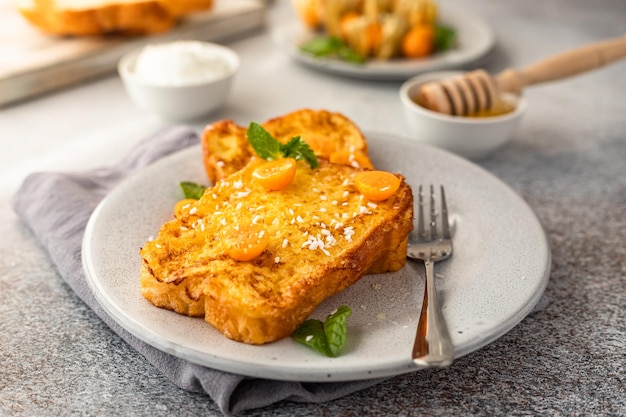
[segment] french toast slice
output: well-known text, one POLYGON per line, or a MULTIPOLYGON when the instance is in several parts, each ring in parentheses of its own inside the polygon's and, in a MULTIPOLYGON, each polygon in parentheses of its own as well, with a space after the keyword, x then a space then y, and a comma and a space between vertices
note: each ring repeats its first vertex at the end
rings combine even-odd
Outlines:
POLYGON ((350 286, 367 273, 397 271, 405 265, 407 238, 412 228, 413 200, 411 189, 400 175, 400 188, 387 200, 374 203, 367 200, 355 187, 354 176, 363 169, 321 161, 319 167, 312 169, 302 161, 298 161, 295 180, 282 191, 268 191, 252 179, 252 172, 264 161, 254 157, 244 168, 205 191, 201 199, 181 210, 175 219, 164 224, 155 239, 146 243, 141 250, 142 264, 142 294, 155 305, 188 315, 204 315, 205 320, 230 339, 251 344, 262 344, 288 337, 305 320, 322 301, 350 286), (259 228, 270 237, 268 246, 259 256, 249 261, 237 261, 228 255, 224 242, 233 230, 252 225, 259 228))
POLYGON ((176 313, 193 317, 204 317, 204 296, 191 298, 189 285, 194 282, 191 280, 186 280, 180 283, 171 283, 159 281, 143 263, 140 272, 140 286, 142 295, 155 306, 176 312, 176 313))
POLYGON ((161 33, 171 29, 181 17, 190 13, 202 10, 210 10, 213 6, 213 0, 34 0, 17 0, 16 5, 19 12, 32 24, 36 26, 46 33, 54 35, 91 36, 112 34, 123 35, 140 35, 161 33))
MULTIPOLYGON (((285 115, 271 119, 261 125, 280 142, 285 143, 295 136, 300 136, 311 148, 318 158, 329 160, 336 163, 351 165, 356 167, 373 168, 368 152, 366 139, 358 127, 350 120, 342 114, 325 110, 300 109, 285 115)), ((203 132, 201 141, 205 170, 212 184, 232 174, 245 166, 251 158, 257 155, 249 144, 246 135, 247 127, 240 126, 231 120, 221 120, 206 127, 203 132)))

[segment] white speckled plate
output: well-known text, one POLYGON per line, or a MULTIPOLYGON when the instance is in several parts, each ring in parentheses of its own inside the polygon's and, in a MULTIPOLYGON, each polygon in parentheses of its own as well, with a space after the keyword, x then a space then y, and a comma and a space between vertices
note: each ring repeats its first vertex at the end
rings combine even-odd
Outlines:
MULTIPOLYGON (((83 260, 87 280, 99 302, 118 323, 134 335, 157 348, 190 361, 221 370, 264 378, 307 381, 337 381, 389 376, 417 370, 410 357, 423 291, 423 269, 410 262, 400 273, 366 276, 352 287, 326 301, 315 311, 314 316, 321 318, 341 304, 348 304, 354 312, 349 321, 349 335, 343 354, 337 358, 326 358, 288 338, 268 345, 252 346, 230 341, 201 319, 185 317, 153 306, 141 297, 139 289, 140 247, 150 235, 156 235, 161 224, 170 219, 174 204, 181 198, 178 182, 185 180, 206 183, 199 147, 193 147, 159 161, 120 185, 96 209, 87 227, 83 244, 83 260)), ((368 134, 373 162, 378 168, 403 173, 414 188, 420 184, 444 184, 454 224, 455 255, 435 267, 445 315, 452 335, 457 357, 463 356, 497 339, 521 321, 531 310, 542 294, 549 276, 550 252, 544 232, 536 217, 522 199, 498 179, 472 163, 439 149, 405 142, 382 134, 368 134)))
POLYGON ((276 45, 297 61, 312 68, 322 71, 355 78, 385 80, 405 80, 414 75, 425 72, 447 69, 457 69, 474 63, 487 54, 492 48, 495 42, 495 37, 489 25, 479 17, 467 12, 445 8, 441 10, 441 23, 454 28, 457 33, 458 45, 453 49, 420 59, 394 59, 387 61, 370 60, 364 64, 354 64, 330 58, 317 58, 300 50, 299 46, 319 34, 308 30, 298 21, 294 20, 275 26, 272 32, 272 37, 276 45))

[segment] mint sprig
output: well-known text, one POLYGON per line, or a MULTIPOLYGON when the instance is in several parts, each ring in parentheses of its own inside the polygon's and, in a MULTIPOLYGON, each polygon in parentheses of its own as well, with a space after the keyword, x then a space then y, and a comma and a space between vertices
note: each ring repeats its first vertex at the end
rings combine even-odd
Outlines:
POLYGON ((449 50, 455 47, 457 39, 457 35, 455 30, 451 27, 440 25, 435 25, 435 50, 438 52, 449 50))
POLYGON ((316 319, 308 319, 292 334, 292 338, 298 342, 310 347, 323 354, 330 357, 335 357, 339 355, 345 343, 347 334, 347 318, 351 315, 352 311, 348 306, 342 305, 334 312, 328 315, 323 322, 316 319))
POLYGON ((297 160, 302 160, 306 161, 308 165, 312 168, 316 168, 319 164, 317 158, 312 150, 309 146, 299 135, 290 139, 287 143, 283 145, 281 143, 281 150, 285 157, 291 157, 297 160))
POLYGON ((358 64, 362 64, 367 61, 367 57, 366 57, 347 46, 340 38, 333 36, 321 36, 319 37, 315 37, 304 43, 299 47, 301 51, 312 55, 315 57, 335 57, 347 62, 358 64))
POLYGON ((305 42, 300 46, 300 50, 307 53, 311 54, 317 57, 327 56, 336 53, 344 44, 340 38, 331 36, 318 36, 320 37, 315 37, 305 42))
POLYGON ((195 199, 197 200, 201 198, 206 188, 205 186, 191 182, 180 182, 180 186, 183 192, 185 199, 195 199))
POLYGON ((281 158, 293 158, 297 160, 304 160, 312 168, 316 168, 319 164, 316 156, 307 143, 298 136, 292 138, 285 144, 283 144, 275 138, 262 126, 256 122, 252 122, 247 129, 247 135, 248 141, 259 157, 268 160, 275 160, 281 158))
POLYGON ((281 143, 276 139, 265 129, 259 124, 255 122, 252 122, 247 129, 247 135, 248 141, 259 157, 268 160, 274 160, 283 156, 281 149, 281 143))

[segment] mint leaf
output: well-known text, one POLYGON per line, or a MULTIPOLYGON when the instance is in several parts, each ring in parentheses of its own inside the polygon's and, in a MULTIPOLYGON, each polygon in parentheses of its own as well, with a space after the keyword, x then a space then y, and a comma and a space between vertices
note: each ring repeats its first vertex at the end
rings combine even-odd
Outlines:
POLYGON ((298 342, 310 347, 327 356, 331 356, 327 340, 322 322, 320 320, 310 319, 300 325, 292 335, 292 338, 298 342))
POLYGON ((340 38, 332 36, 328 36, 324 37, 316 37, 300 45, 300 50, 316 57, 335 57, 347 62, 361 64, 365 62, 368 59, 354 50, 344 43, 340 38))
POLYGON ((298 342, 308 346, 329 357, 335 357, 339 355, 345 343, 347 334, 347 319, 352 313, 351 309, 347 306, 340 306, 336 311, 328 315, 323 323, 320 320, 312 319, 307 320, 292 334, 292 338, 298 342))
POLYGON ((456 42, 456 32, 453 28, 445 26, 437 25, 435 27, 435 50, 439 52, 444 51, 451 49, 455 46, 456 42))
POLYGON ((283 156, 281 150, 281 143, 276 139, 265 129, 259 124, 255 122, 252 122, 247 129, 247 137, 250 144, 258 155, 260 157, 267 160, 273 160, 278 159, 283 156))
POLYGON ((361 64, 366 63, 367 57, 355 51, 349 47, 345 45, 341 46, 343 47, 338 48, 337 52, 337 56, 341 59, 352 63, 361 64))
POLYGON ((186 199, 196 199, 196 200, 201 198, 206 188, 205 186, 191 182, 180 182, 180 186, 186 199))
POLYGON ((299 47, 304 52, 309 53, 317 57, 330 55, 336 53, 339 48, 344 44, 339 38, 335 37, 316 37, 306 42, 299 47))
POLYGON ((346 306, 340 306, 338 309, 327 317, 324 323, 324 332, 326 336, 328 346, 331 356, 336 357, 341 351, 346 341, 347 329, 346 321, 352 312, 350 308, 346 306))
POLYGON ((280 147, 284 157, 289 157, 293 158, 297 160, 302 160, 306 161, 311 168, 316 168, 319 164, 317 158, 312 150, 306 142, 302 140, 300 136, 297 136, 290 139, 290 141, 280 147))
POLYGON ((311 168, 316 168, 319 164, 315 155, 307 143, 298 136, 292 138, 285 144, 283 144, 271 135, 264 127, 257 123, 253 122, 248 126, 247 135, 248 141, 259 157, 268 160, 275 160, 282 157, 289 158, 293 158, 297 160, 303 160, 307 162, 311 168))

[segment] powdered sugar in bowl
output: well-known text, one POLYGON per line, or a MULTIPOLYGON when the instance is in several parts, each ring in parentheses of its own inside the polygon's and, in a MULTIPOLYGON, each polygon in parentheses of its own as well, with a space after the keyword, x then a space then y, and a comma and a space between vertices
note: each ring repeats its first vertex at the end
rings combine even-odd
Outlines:
POLYGON ((208 114, 218 108, 228 96, 235 75, 239 67, 239 59, 236 53, 230 49, 213 43, 194 41, 174 41, 166 43, 147 45, 124 56, 118 64, 118 71, 129 95, 139 107, 157 114, 167 120, 178 121, 195 119, 208 114))

